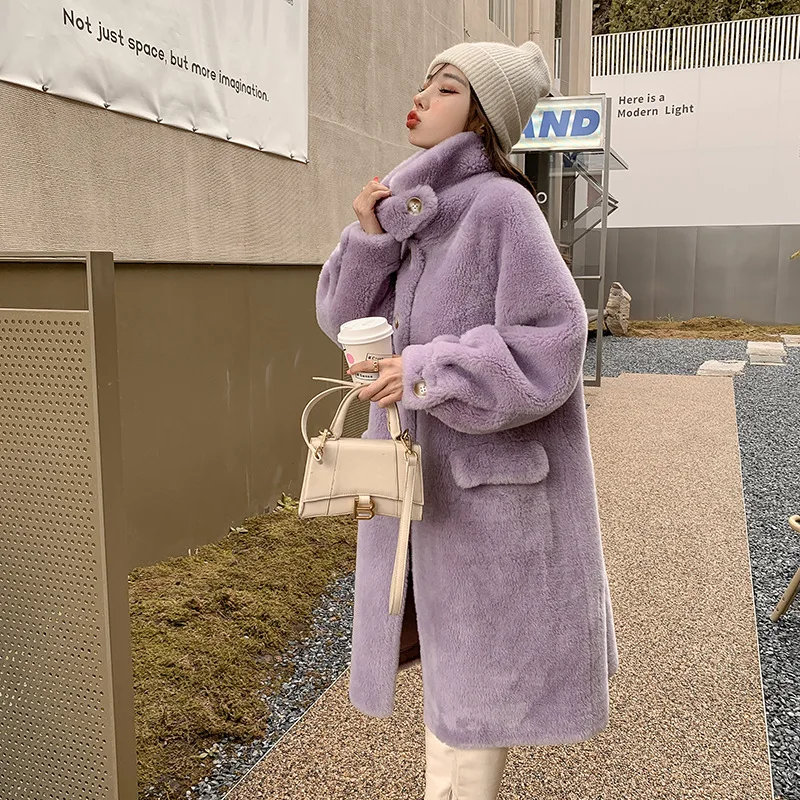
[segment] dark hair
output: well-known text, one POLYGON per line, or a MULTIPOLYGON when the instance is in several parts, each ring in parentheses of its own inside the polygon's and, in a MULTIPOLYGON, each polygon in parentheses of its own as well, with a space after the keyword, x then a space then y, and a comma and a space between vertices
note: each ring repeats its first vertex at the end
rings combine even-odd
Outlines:
POLYGON ((498 173, 519 183, 531 193, 535 199, 537 193, 533 183, 508 158, 504 152, 496 133, 484 111, 473 88, 470 86, 470 109, 464 131, 474 131, 480 135, 487 155, 493 167, 498 173))

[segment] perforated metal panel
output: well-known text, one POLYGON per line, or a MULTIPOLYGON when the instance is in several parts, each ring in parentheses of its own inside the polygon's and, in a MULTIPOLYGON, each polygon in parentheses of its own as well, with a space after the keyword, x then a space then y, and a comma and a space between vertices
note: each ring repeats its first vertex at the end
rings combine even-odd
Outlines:
POLYGON ((99 461, 89 311, 25 311, 0 309, 0 616, 0 799, 5 800, 103 800, 117 796, 113 774, 113 712, 109 682, 108 620, 104 583, 99 461))

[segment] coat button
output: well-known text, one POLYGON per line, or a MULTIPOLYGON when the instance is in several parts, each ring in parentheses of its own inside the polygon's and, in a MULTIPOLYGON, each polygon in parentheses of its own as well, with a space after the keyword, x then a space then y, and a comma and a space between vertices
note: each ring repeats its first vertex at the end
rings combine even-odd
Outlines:
POLYGON ((423 204, 420 198, 416 197, 412 197, 407 200, 406 206, 408 211, 413 215, 417 215, 421 213, 423 209, 423 204))
POLYGON ((420 380, 414 384, 413 388, 414 394, 420 397, 424 397, 427 392, 427 388, 426 384, 424 380, 420 380))
POLYGON ((395 318, 394 321, 394 325, 395 329, 398 329, 399 327, 399 319, 395 318))

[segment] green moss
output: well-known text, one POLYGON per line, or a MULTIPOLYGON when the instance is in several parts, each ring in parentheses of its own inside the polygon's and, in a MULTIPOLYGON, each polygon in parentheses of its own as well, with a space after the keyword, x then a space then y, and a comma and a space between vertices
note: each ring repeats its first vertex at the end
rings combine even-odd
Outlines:
POLYGON ((196 553, 134 570, 129 579, 136 732, 139 769, 139 797, 144 798, 150 785, 157 788, 149 797, 178 798, 212 769, 207 749, 224 736, 245 743, 264 736, 269 715, 260 695, 275 691, 291 674, 292 665, 278 666, 274 661, 290 642, 309 630, 313 608, 333 577, 354 571, 357 525, 350 517, 300 520, 289 497, 285 509, 248 519, 218 542, 199 548, 196 553))

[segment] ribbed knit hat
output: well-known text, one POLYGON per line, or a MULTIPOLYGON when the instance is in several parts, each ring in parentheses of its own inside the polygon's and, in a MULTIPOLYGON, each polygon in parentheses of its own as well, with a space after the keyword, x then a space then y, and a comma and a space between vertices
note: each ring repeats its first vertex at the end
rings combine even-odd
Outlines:
POLYGON ((455 45, 437 55, 430 64, 427 74, 431 74, 436 65, 449 63, 461 70, 472 86, 489 120, 499 139, 505 153, 509 153, 520 138, 523 130, 538 101, 550 91, 552 80, 551 72, 538 45, 530 40, 518 47, 494 42, 468 42, 455 45))

